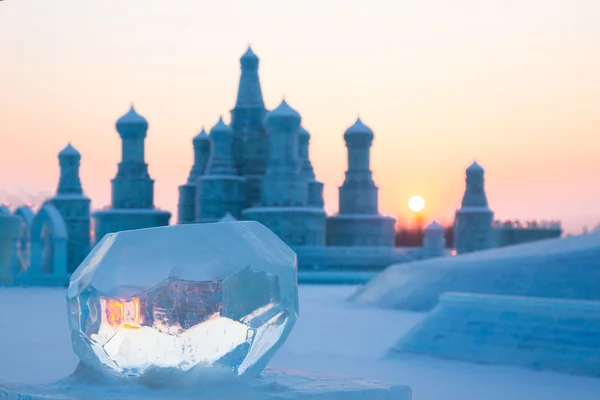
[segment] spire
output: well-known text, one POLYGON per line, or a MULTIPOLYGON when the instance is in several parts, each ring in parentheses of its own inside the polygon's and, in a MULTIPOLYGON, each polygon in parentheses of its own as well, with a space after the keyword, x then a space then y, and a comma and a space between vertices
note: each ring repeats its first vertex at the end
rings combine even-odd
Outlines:
POLYGON ((255 54, 249 46, 247 50, 240 59, 241 69, 241 74, 235 109, 248 108, 253 108, 264 109, 264 103, 258 73, 259 59, 255 54))

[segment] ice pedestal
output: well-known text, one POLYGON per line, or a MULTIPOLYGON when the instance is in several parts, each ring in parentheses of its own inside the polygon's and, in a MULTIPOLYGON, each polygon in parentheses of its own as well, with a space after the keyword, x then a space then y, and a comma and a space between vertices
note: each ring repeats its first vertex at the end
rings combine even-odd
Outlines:
POLYGON ((191 399, 248 400, 288 400, 303 399, 310 400, 408 400, 412 398, 410 388, 402 385, 364 381, 347 377, 315 375, 293 372, 267 370, 260 377, 246 379, 242 378, 226 383, 198 386, 185 386, 177 388, 150 388, 146 386, 130 385, 110 385, 87 381, 77 373, 63 380, 47 384, 33 385, 0 385, 0 398, 8 400, 94 400, 117 399, 139 400, 154 399, 191 399))

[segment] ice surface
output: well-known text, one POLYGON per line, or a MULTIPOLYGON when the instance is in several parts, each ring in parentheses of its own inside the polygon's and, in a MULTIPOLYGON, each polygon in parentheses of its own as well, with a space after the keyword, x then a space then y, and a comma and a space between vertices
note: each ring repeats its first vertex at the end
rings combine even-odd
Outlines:
MULTIPOLYGON (((374 381, 394 382, 411 386, 414 400, 566 400, 597 400, 600 392, 600 379, 541 371, 534 371, 518 367, 480 364, 413 355, 381 359, 401 336, 422 320, 427 314, 366 307, 357 307, 346 301, 347 297, 356 290, 356 286, 299 285, 299 297, 302 313, 288 339, 269 363, 270 368, 293 371, 308 371, 312 374, 337 374, 374 381)), ((72 373, 79 361, 78 357, 72 352, 64 298, 66 290, 59 288, 0 288, 0 326, 2 333, 0 344, 0 381, 34 383, 60 379, 72 373)))
POLYGON ((190 399, 249 400, 374 400, 408 400, 412 399, 410 387, 398 384, 373 382, 345 377, 309 374, 296 372, 266 371, 264 375, 258 379, 237 381, 227 385, 194 386, 160 389, 135 386, 103 385, 83 379, 76 372, 72 377, 49 384, 29 385, 0 385, 0 398, 6 399, 53 400, 93 400, 116 399, 141 400, 150 399, 190 399))
POLYGON ((67 295, 73 349, 84 365, 109 375, 134 378, 142 382, 145 375, 188 373, 201 370, 203 375, 211 373, 238 376, 259 374, 277 349, 285 340, 296 321, 298 312, 296 255, 274 234, 257 222, 227 222, 210 224, 190 224, 122 232, 106 235, 72 275, 67 295))
POLYGON ((357 292, 351 299, 357 304, 418 311, 426 311, 432 309, 437 303, 440 295, 445 292, 461 292, 552 298, 592 300, 600 300, 600 233, 554 239, 476 252, 454 257, 445 257, 390 266, 357 292))
POLYGON ((438 305, 430 315, 400 340, 393 348, 392 353, 411 353, 446 358, 493 364, 517 365, 531 368, 600 377, 600 301, 585 301, 450 293, 442 296, 438 305))

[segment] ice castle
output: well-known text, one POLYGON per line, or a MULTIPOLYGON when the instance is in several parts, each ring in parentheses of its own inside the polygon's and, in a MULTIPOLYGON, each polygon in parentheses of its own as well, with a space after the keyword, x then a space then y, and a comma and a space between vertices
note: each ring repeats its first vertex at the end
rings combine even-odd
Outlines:
POLYGON ((310 160, 309 149, 310 134, 301 124, 301 115, 284 100, 273 110, 269 111, 265 108, 259 77, 259 59, 250 47, 240 59, 241 73, 236 103, 231 111, 231 126, 226 125, 221 117, 207 135, 204 130, 193 139, 194 161, 187 182, 179 188, 178 223, 216 222, 228 215, 238 219, 259 221, 279 235, 290 246, 393 247, 395 219, 378 214, 378 189, 373 181, 370 166, 370 149, 374 134, 359 118, 344 134, 348 153, 348 168, 345 181, 340 188, 339 214, 328 218, 323 207, 323 184, 317 180, 310 160))
MULTIPOLYGON (((299 280, 306 282, 364 282, 389 265, 451 254, 445 243, 443 226, 434 221, 424 231, 423 247, 409 248, 395 247, 395 219, 381 214, 378 208, 378 189, 372 177, 370 152, 375 133, 359 118, 343 132, 348 162, 345 178, 339 189, 338 214, 329 216, 324 211, 323 185, 315 175, 309 153, 310 133, 303 127, 301 114, 284 100, 274 110, 267 110, 263 100, 259 75, 259 59, 249 47, 240 60, 241 72, 237 96, 228 126, 221 116, 208 132, 204 129, 192 139, 194 159, 187 181, 179 187, 178 224, 244 220, 259 221, 277 235, 298 254, 299 280)), ((145 157, 145 140, 149 122, 132 107, 116 121, 116 130, 121 138, 122 156, 112 183, 111 206, 91 212, 90 200, 84 193, 79 175, 81 155, 70 143, 58 154, 60 176, 56 195, 46 201, 36 213, 27 205, 12 211, 4 206, 0 207, 3 224, 7 226, 2 238, 11 242, 10 259, 0 273, 0 284, 66 285, 69 276, 87 255, 92 247, 108 233, 169 225, 172 214, 154 206, 154 180, 150 177, 145 157), (8 228, 10 218, 16 218, 19 228, 16 232, 8 228)), ((454 243, 458 254, 495 247, 558 236, 562 233, 559 223, 526 223, 493 221, 493 213, 488 205, 484 187, 484 169, 476 162, 466 170, 466 188, 461 206, 455 214, 454 243)))

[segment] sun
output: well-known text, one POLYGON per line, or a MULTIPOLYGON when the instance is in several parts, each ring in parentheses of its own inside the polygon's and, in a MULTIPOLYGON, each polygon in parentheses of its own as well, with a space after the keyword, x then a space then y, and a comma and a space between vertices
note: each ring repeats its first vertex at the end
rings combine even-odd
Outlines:
POLYGON ((422 211, 425 207, 425 202, 423 198, 419 196, 414 196, 409 199, 408 205, 410 209, 414 212, 418 212, 422 211))

